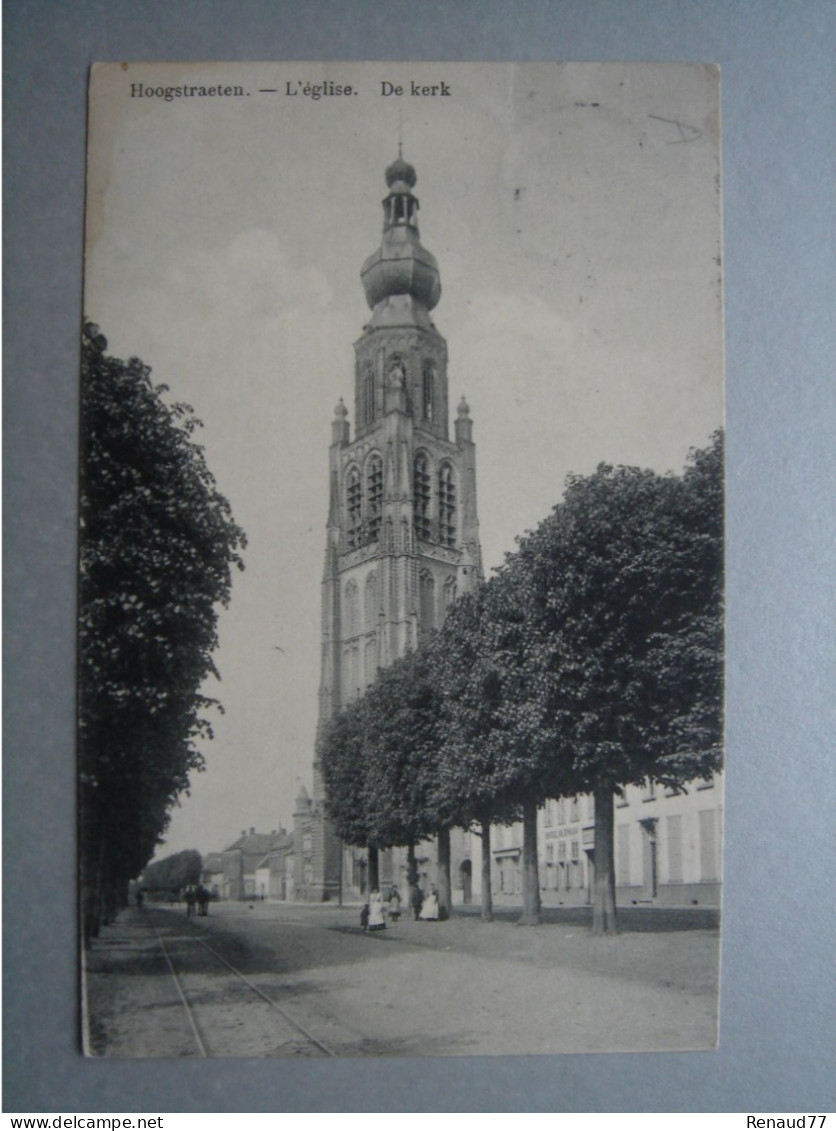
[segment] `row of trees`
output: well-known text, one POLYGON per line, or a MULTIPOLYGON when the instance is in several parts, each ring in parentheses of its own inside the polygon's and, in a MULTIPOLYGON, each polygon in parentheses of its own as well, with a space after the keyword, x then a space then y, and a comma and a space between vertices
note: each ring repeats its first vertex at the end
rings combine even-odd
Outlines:
POLYGON ((196 885, 201 881, 202 865, 202 858, 198 850, 188 849, 165 857, 148 865, 141 874, 141 885, 150 892, 178 893, 190 885, 196 885))
POLYGON ((538 923, 540 911, 536 831, 537 810, 547 799, 592 792, 595 802, 595 870, 593 930, 615 931, 614 799, 626 786, 650 778, 674 788, 693 778, 709 778, 721 765, 723 654, 723 574, 722 437, 718 432, 709 448, 693 452, 682 476, 603 465, 590 477, 570 476, 563 499, 537 530, 524 537, 496 575, 454 604, 442 629, 420 648, 379 673, 374 684, 340 713, 322 739, 321 752, 332 821, 345 842, 369 847, 373 868, 377 848, 402 845, 410 852, 409 884, 415 884, 414 845, 423 838, 438 837, 440 905, 450 907, 449 832, 452 827, 474 828, 482 834, 482 916, 490 919, 490 825, 523 821, 523 922, 538 923))
POLYGON ((206 709, 220 705, 200 692, 206 677, 217 674, 211 656, 217 644, 217 606, 229 603, 232 567, 244 568, 239 552, 246 544, 192 434, 200 425, 189 405, 164 403, 165 385, 153 386, 149 368, 136 358, 126 362, 106 355, 107 343, 95 325, 86 323, 82 340, 79 644, 79 830, 83 931, 86 939, 127 898, 127 881, 140 873, 161 840, 178 795, 188 788, 190 773, 203 767, 196 741, 212 736, 206 709))

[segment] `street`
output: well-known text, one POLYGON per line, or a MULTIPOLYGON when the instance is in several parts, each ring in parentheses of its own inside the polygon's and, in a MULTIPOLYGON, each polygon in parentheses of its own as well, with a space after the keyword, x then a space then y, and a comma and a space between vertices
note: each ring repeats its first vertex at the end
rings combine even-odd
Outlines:
POLYGON ((598 1051, 687 1050, 712 1047, 715 1043, 719 941, 715 912, 659 909, 625 909, 621 935, 595 938, 584 923, 586 909, 551 909, 549 921, 536 928, 514 926, 512 912, 502 912, 495 923, 482 923, 477 914, 457 915, 447 923, 400 921, 378 934, 361 932, 358 908, 260 903, 214 903, 207 918, 187 918, 182 907, 128 908, 103 932, 86 957, 90 1052, 99 1056, 411 1056, 541 1054, 598 1051))

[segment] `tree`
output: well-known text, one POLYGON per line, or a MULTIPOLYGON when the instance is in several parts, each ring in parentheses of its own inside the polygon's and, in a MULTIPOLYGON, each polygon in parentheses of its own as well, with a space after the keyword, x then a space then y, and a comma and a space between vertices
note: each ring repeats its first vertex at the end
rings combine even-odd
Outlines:
POLYGON ((94 324, 86 323, 82 340, 79 667, 79 785, 80 855, 85 937, 97 930, 98 923, 124 896, 128 879, 139 875, 161 838, 178 795, 188 788, 190 773, 203 767, 196 741, 213 736, 205 711, 218 704, 200 691, 208 675, 218 676, 211 655, 217 644, 216 606, 230 601, 232 567, 244 568, 239 552, 247 543, 192 436, 200 424, 189 405, 164 403, 165 385, 152 385, 150 369, 136 358, 126 362, 106 355, 107 343, 94 324))
POLYGON ((181 851, 150 864, 144 869, 141 879, 143 887, 152 891, 169 892, 178 892, 190 885, 196 885, 200 882, 202 869, 202 857, 198 851, 193 849, 181 851))
POLYGON ((718 433, 710 449, 692 454, 688 470, 680 477, 631 468, 600 466, 592 477, 570 477, 564 499, 534 533, 522 539, 514 566, 528 615, 531 658, 547 680, 554 748, 571 757, 571 775, 577 792, 593 791, 596 817, 595 881, 593 927, 597 932, 616 931, 613 835, 613 798, 625 786, 651 778, 669 786, 712 774, 721 764, 722 705, 722 438, 718 433))
POLYGON ((409 653, 378 673, 377 680, 366 690, 366 770, 364 782, 364 798, 371 840, 377 847, 406 846, 408 851, 408 882, 410 904, 417 884, 417 869, 414 852, 416 843, 435 834, 439 834, 439 909, 444 918, 450 913, 449 838, 452 813, 440 800, 434 789, 437 772, 439 702, 431 669, 429 648, 422 648, 409 653), (445 865, 445 836, 447 848, 445 865))
POLYGON ((439 783, 449 800, 457 803, 460 823, 481 825, 483 918, 491 918, 490 825, 523 819, 523 924, 539 923, 540 905, 536 827, 538 806, 565 784, 561 778, 562 762, 555 754, 547 683, 537 665, 531 662, 528 618, 524 605, 525 589, 517 575, 512 557, 503 570, 454 605, 437 640, 435 675, 443 690, 439 783))

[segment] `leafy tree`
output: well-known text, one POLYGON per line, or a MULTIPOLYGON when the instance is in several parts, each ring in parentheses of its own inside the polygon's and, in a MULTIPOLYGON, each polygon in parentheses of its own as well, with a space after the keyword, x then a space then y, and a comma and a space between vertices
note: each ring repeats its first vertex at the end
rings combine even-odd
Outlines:
POLYGON ((247 543, 192 437, 199 424, 188 405, 164 403, 165 385, 153 386, 149 368, 137 359, 123 361, 106 355, 107 342, 94 324, 85 324, 82 341, 79 668, 79 777, 80 855, 85 935, 96 932, 98 923, 124 896, 128 879, 139 874, 161 839, 177 796, 188 788, 190 772, 203 768, 196 741, 213 735, 204 711, 217 703, 200 692, 205 678, 217 674, 211 655, 217 644, 216 605, 229 603, 232 567, 244 568, 238 551, 247 543))
POLYGON ((534 924, 539 921, 540 903, 537 857, 537 809, 547 797, 568 785, 562 778, 563 763, 555 756, 547 682, 531 658, 528 617, 523 601, 525 592, 511 558, 501 572, 455 604, 439 636, 435 669, 443 690, 443 725, 439 780, 448 797, 458 802, 460 824, 479 823, 482 831, 482 917, 491 919, 490 824, 506 824, 523 817, 523 923, 534 924))
POLYGON ((190 849, 166 857, 147 866, 141 876, 143 886, 153 891, 177 892, 191 884, 197 885, 200 881, 202 868, 202 857, 198 851, 190 849))
POLYGON ((413 898, 418 876, 414 850, 417 842, 439 833, 439 906, 443 917, 449 915, 451 899, 449 868, 449 832, 453 814, 449 808, 438 806, 438 796, 434 791, 438 744, 438 700, 429 662, 429 649, 424 647, 399 659, 378 674, 377 680, 368 689, 365 696, 366 720, 366 762, 364 784, 364 800, 372 843, 379 847, 406 846, 408 851, 408 873, 409 899, 413 898))
POLYGON ((564 500, 535 532, 521 541, 515 566, 529 622, 530 657, 547 681, 554 749, 571 758, 574 790, 594 793, 596 820, 594 931, 616 931, 613 832, 614 794, 649 777, 669 786, 712 774, 720 765, 722 717, 722 439, 718 433, 711 448, 693 455, 684 476, 662 476, 650 471, 601 465, 593 476, 569 479, 564 500))
POLYGON ((360 847, 370 848, 370 824, 367 816, 365 800, 366 744, 366 702, 361 698, 352 701, 325 727, 319 739, 318 753, 326 787, 326 811, 337 835, 345 843, 360 847))

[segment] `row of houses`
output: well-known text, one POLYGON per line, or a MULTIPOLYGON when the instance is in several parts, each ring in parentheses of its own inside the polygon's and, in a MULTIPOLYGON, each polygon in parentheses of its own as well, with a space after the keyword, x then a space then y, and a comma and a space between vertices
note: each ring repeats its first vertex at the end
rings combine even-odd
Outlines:
MULTIPOLYGON (((707 781, 694 781, 674 790, 652 782, 628 787, 616 801, 615 818, 616 899, 622 905, 639 904, 719 906, 721 892, 723 784, 720 774, 707 781)), ((203 882, 217 899, 307 901, 313 898, 313 837, 305 820, 312 803, 303 787, 297 800, 293 832, 281 828, 266 834, 247 829, 224 851, 210 854, 204 859, 203 882)), ((541 897, 545 905, 580 905, 591 902, 595 870, 595 821, 593 797, 585 795, 548 801, 538 813, 538 851, 541 897)), ((492 896, 498 903, 519 903, 522 891, 522 824, 492 828, 491 867, 492 896)), ((481 901, 482 844, 477 832, 454 829, 451 838, 453 902, 465 905, 481 901)), ((365 851, 347 848, 342 852, 340 897, 349 900, 363 899, 368 889, 368 869, 365 851)), ((395 849, 380 854, 380 883, 406 889, 406 851, 395 849)), ((418 845, 419 884, 425 888, 438 880, 433 844, 418 845)))
POLYGON ((202 881, 215 899, 236 900, 292 899, 295 894, 284 885, 284 860, 293 860, 293 835, 282 828, 266 833, 256 832, 255 827, 242 831, 240 837, 222 851, 207 854, 203 861, 202 881))

